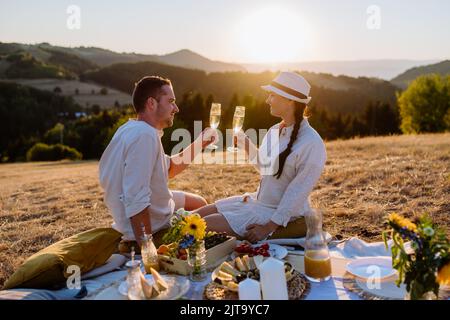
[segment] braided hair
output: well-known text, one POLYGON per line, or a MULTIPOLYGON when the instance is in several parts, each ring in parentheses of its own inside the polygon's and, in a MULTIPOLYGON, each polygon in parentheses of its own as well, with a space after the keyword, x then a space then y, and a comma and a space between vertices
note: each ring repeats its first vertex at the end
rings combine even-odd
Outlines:
POLYGON ((279 179, 283 171, 284 166, 287 158, 292 151, 292 147, 295 142, 297 138, 299 129, 307 108, 306 104, 294 101, 295 114, 295 123, 290 138, 287 148, 282 152, 278 155, 279 167, 278 172, 274 175, 279 179))

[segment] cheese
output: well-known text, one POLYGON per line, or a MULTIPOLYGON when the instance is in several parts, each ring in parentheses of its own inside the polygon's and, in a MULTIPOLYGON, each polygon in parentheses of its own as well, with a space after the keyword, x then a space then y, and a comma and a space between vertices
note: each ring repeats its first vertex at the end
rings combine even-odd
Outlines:
POLYGON ((140 277, 140 279, 143 292, 144 295, 146 299, 151 299, 153 296, 153 285, 149 283, 148 282, 145 278, 143 274, 141 272, 140 277))
POLYGON ((161 291, 166 290, 168 289, 168 285, 167 283, 159 273, 153 268, 150 269, 150 270, 153 277, 155 281, 155 282, 161 291))
POLYGON ((225 262, 223 262, 220 268, 220 270, 221 270, 234 276, 235 276, 239 275, 239 271, 232 267, 229 263, 225 262))
POLYGON ((247 271, 247 270, 239 256, 235 260, 235 262, 236 266, 239 271, 247 271))

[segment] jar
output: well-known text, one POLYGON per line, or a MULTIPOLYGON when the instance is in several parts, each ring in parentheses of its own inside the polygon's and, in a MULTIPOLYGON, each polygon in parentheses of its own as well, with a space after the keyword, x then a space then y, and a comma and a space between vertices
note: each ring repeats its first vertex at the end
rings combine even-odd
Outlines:
POLYGON ((307 226, 307 232, 305 244, 305 254, 304 258, 305 270, 305 274, 308 279, 314 282, 328 281, 331 277, 331 261, 327 244, 322 229, 322 212, 319 210, 310 210, 305 214, 305 218, 307 226))
POLYGON ((205 244, 204 240, 196 240, 187 250, 187 260, 190 270, 189 277, 191 281, 201 281, 205 280, 207 275, 206 268, 206 255, 205 244))

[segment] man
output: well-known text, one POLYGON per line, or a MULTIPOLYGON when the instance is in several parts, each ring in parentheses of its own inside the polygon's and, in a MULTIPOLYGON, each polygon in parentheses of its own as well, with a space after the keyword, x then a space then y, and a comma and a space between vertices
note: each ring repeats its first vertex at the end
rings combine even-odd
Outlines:
POLYGON ((141 79, 135 86, 133 94, 133 105, 137 115, 137 119, 131 119, 119 128, 104 152, 100 160, 99 167, 100 184, 104 190, 104 200, 112 215, 114 220, 113 228, 124 234, 122 243, 131 243, 135 240, 139 246, 142 235, 142 224, 147 233, 154 233, 168 227, 170 218, 176 209, 183 207, 187 210, 193 210, 208 204, 202 197, 192 194, 168 190, 168 179, 182 172, 202 149, 214 141, 214 138, 209 141, 204 140, 206 130, 188 147, 181 153, 170 157, 165 154, 161 142, 162 130, 173 125, 174 116, 179 110, 176 104, 176 100, 170 80, 155 76, 149 76, 141 79))

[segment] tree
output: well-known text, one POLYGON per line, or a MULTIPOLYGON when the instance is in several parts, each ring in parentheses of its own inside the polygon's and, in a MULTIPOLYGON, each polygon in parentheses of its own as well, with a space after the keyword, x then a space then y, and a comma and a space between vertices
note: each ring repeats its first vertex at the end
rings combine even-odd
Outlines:
POLYGON ((27 161, 55 161, 64 159, 77 160, 82 160, 82 154, 77 150, 68 146, 60 144, 49 145, 42 143, 37 143, 27 151, 26 157, 27 161))
POLYGON ((369 102, 369 103, 364 110, 363 117, 366 126, 365 133, 369 135, 386 135, 395 133, 399 133, 399 125, 398 112, 387 103, 382 103, 379 101, 374 102, 369 102))
POLYGON ((398 104, 400 109, 401 123, 401 129, 403 133, 441 132, 448 128, 445 121, 445 117, 450 107, 450 76, 442 77, 436 74, 421 76, 414 80, 405 91, 398 95, 398 104))
POLYGON ((223 110, 222 111, 223 116, 222 117, 223 121, 221 121, 220 127, 223 128, 230 128, 231 130, 233 117, 234 115, 235 107, 239 105, 240 105, 240 100, 237 93, 234 93, 230 102, 229 106, 223 110))
POLYGON ((44 135, 44 141, 47 143, 52 144, 61 143, 59 144, 64 144, 63 137, 64 130, 64 126, 63 124, 58 122, 53 128, 47 131, 44 135))
POLYGON ((204 111, 202 118, 206 126, 206 123, 209 127, 209 118, 210 110, 211 106, 214 101, 214 96, 210 94, 206 97, 204 111))

